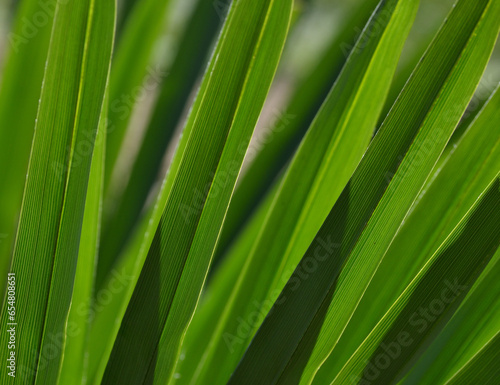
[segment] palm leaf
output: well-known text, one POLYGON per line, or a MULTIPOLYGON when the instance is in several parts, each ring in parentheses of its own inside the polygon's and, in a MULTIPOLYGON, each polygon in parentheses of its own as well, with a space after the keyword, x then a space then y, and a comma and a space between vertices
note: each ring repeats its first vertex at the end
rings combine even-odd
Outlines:
POLYGON ((10 166, 0 168, 0 178, 2 185, 0 192, 0 253, 0 287, 2 296, 5 285, 5 279, 10 262, 15 236, 16 226, 22 201, 22 196, 34 131, 34 124, 36 117, 53 18, 53 7, 42 8, 38 1, 26 0, 18 5, 12 31, 7 35, 8 45, 7 59, 2 72, 2 79, 0 91, 0 127, 10 128, 0 130, 0 164, 10 166), (26 21, 33 20, 35 14, 41 12, 46 22, 38 27, 32 25, 32 29, 28 29, 26 21))
POLYGON ((497 92, 466 132, 452 153, 448 155, 444 161, 440 163, 437 172, 430 177, 431 181, 426 186, 392 243, 336 347, 318 374, 318 381, 327 381, 334 377, 343 364, 353 353, 394 302, 471 207, 490 182, 500 168, 500 141, 496 128, 500 121, 498 110, 500 98, 497 92))
MULTIPOLYGON (((445 383, 464 368, 490 344, 495 345, 500 326, 499 320, 500 304, 499 298, 500 286, 497 278, 500 267, 500 249, 499 249, 460 307, 440 334, 432 343, 402 382, 404 384, 433 383, 445 383)), ((480 373, 488 373, 486 364, 482 369, 476 372, 475 377, 480 373)))
MULTIPOLYGON (((17 329, 24 332, 17 334, 17 363, 20 370, 12 383, 25 384, 56 383, 64 344, 65 326, 70 304, 78 252, 91 159, 109 68, 114 29, 114 1, 88 1, 58 4, 52 33, 41 96, 19 224, 10 272, 16 275, 16 294, 17 312, 21 315, 16 319, 17 329)), ((5 310, 2 314, 2 325, 8 323, 5 310)), ((5 333, 1 333, 2 346, 6 346, 5 333)))
POLYGON ((214 262, 218 261, 241 229, 251 213, 257 206, 281 171, 290 160, 338 76, 356 40, 357 34, 369 19, 379 0, 369 0, 362 3, 349 17, 339 34, 333 39, 312 70, 296 87, 290 101, 284 110, 276 112, 271 127, 270 139, 266 139, 266 145, 258 153, 239 181, 230 205, 214 262))
POLYGON ((498 360, 500 357, 500 333, 497 333, 479 352, 446 383, 446 385, 470 385, 479 383, 487 385, 494 385, 500 374, 500 370, 497 364, 498 360))
POLYGON ((499 50, 500 0, 356 0, 351 2, 296 0, 6 0, 0 3, 0 181, 0 293, 4 293, 0 313, 0 384, 57 385, 165 384, 174 385, 348 385, 456 385, 497 384, 500 341, 500 130, 499 50))
POLYGON ((168 78, 162 84, 159 97, 148 125, 136 159, 132 167, 128 181, 122 192, 113 194, 114 205, 104 224, 99 273, 97 284, 98 288, 109 273, 121 250, 123 245, 131 234, 144 206, 149 193, 160 172, 163 157, 181 117, 186 103, 203 66, 212 42, 220 23, 217 13, 212 9, 213 5, 209 2, 201 0, 196 4, 188 24, 189 25, 179 42, 179 50, 169 70, 168 78))
POLYGON ((238 331, 241 327, 240 319, 249 320, 253 314, 265 311, 264 302, 274 299, 317 231, 360 160, 370 140, 404 42, 417 9, 418 3, 382 3, 375 11, 357 45, 307 133, 282 182, 249 253, 245 255, 245 261, 235 286, 231 291, 223 294, 228 299, 223 313, 213 330, 211 340, 203 358, 191 357, 193 361, 200 361, 195 381, 206 382, 210 378, 219 383, 227 382, 260 322, 252 320, 250 330, 242 336, 238 331), (373 25, 381 25, 384 31, 364 44, 373 25), (384 76, 380 76, 380 68, 384 68, 384 76))
POLYGON ((342 369, 332 383, 336 385, 360 377, 360 381, 369 381, 374 384, 387 384, 392 383, 407 370, 407 365, 443 326, 464 298, 475 281, 500 245, 500 179, 496 176, 489 187, 401 295, 342 369))
MULTIPOLYGON (((107 134, 106 164, 105 171, 105 193, 107 193, 112 173, 122 145, 137 97, 138 90, 144 92, 143 83, 149 69, 157 77, 161 77, 162 73, 161 69, 154 67, 149 67, 154 45, 159 36, 171 0, 147 0, 135 2, 124 28, 114 56, 110 80, 110 94, 109 115, 110 127, 107 134)), ((159 81, 155 77, 154 81, 159 81)))
MULTIPOLYGON (((124 380, 165 382, 171 377, 180 344, 197 302, 236 179, 245 151, 240 145, 243 139, 251 134, 275 71, 287 31, 291 9, 291 1, 282 0, 270 2, 239 1, 232 7, 200 89, 157 204, 157 212, 163 212, 160 219, 155 213, 152 223, 159 223, 153 239, 146 233, 148 255, 126 312, 103 377, 103 383, 116 383, 124 380), (139 335, 133 325, 153 318, 157 321, 156 327, 144 330, 144 335, 139 335), (214 126, 214 130, 206 130, 207 123, 214 126), (201 166, 193 173, 193 163, 201 166), (240 53, 234 61, 234 50, 240 53), (145 302, 140 298, 155 298, 145 302)), ((109 353, 105 352, 103 362, 109 353)), ((102 374, 99 370, 96 379, 102 374)))
POLYGON ((306 383, 311 381, 314 375, 335 346, 399 227, 427 178, 472 96, 494 46, 499 30, 498 14, 500 4, 495 1, 480 3, 459 1, 422 59, 372 143, 356 171, 298 266, 257 333, 230 381, 237 384, 256 383, 267 377, 274 383, 288 383, 301 379, 306 383), (327 241, 329 246, 324 255, 322 247, 327 241), (451 109, 454 113, 449 116, 441 112, 451 109), (387 178, 395 173, 389 184, 387 178), (322 261, 319 268, 318 255, 322 261), (271 357, 275 360, 270 367, 271 357))
POLYGON ((108 102, 106 94, 97 132, 91 166, 80 240, 77 265, 71 306, 66 327, 68 337, 65 344, 63 358, 59 380, 60 384, 84 384, 87 377, 89 329, 90 323, 94 316, 95 309, 94 294, 95 271, 98 255, 100 232, 104 173, 105 143, 107 123, 107 112, 108 102))

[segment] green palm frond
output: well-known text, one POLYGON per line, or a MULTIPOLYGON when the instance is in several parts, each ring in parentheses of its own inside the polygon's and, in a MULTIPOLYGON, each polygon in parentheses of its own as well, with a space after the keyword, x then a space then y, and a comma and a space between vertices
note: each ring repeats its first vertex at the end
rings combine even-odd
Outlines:
POLYGON ((13 0, 0 4, 0 172, 0 286, 3 294, 0 315, 0 385, 246 385, 499 385, 500 319, 500 107, 498 39, 500 28, 500 0, 155 0, 13 0))

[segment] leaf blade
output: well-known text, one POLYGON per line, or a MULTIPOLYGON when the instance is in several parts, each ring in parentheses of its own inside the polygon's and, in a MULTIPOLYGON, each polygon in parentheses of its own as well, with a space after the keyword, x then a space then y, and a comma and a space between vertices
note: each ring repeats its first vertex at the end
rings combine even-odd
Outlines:
POLYGON ((342 384, 348 379, 368 380, 376 384, 387 384, 397 380, 420 349, 426 345, 426 341, 442 328, 469 291, 472 285, 496 251, 500 243, 499 231, 500 215, 500 180, 497 176, 467 214, 381 320, 331 384, 342 384), (377 362, 390 342, 400 343, 400 353, 390 360, 390 365, 384 364, 383 370, 377 362), (423 318, 421 308, 431 312, 432 316, 423 318), (364 371, 360 378, 358 372, 360 368, 364 371), (370 358, 365 367, 366 358, 370 358), (375 364, 377 371, 372 370, 375 364))
POLYGON ((291 10, 291 0, 281 0, 253 2, 242 0, 233 5, 196 100, 158 202, 157 214, 163 212, 152 242, 150 248, 139 279, 104 373, 103 383, 114 383, 122 378, 151 381, 169 381, 178 355, 178 346, 196 305, 225 212, 245 151, 240 145, 243 138, 250 134, 257 119, 279 59, 288 27, 291 10), (131 326, 137 322, 141 323, 143 318, 159 322, 141 336, 131 326), (207 196, 202 195, 201 203, 196 203, 202 189, 208 189, 207 196), (218 129, 211 132, 205 129, 207 124, 212 124, 218 129), (167 267, 165 263, 157 264, 171 255, 171 262, 167 267), (130 352, 138 353, 137 342, 141 345, 140 358, 130 352), (193 164, 199 165, 195 173, 191 174, 193 164), (191 290, 176 290, 186 284, 191 290), (140 297, 148 297, 154 300, 147 303, 140 297), (162 283, 160 296, 158 285, 160 279, 162 283), (187 277, 195 277, 191 282, 187 277), (166 334, 167 340, 161 338, 166 334))
POLYGON ((478 118, 468 129, 452 153, 442 160, 436 173, 430 176, 426 186, 393 241, 351 319, 338 344, 318 374, 318 381, 330 381, 353 353, 389 308, 463 217, 488 185, 500 167, 500 140, 494 126, 500 123, 500 116, 498 112, 500 97, 497 93, 480 113, 478 118))
MULTIPOLYGON (((18 313, 22 314, 17 321, 19 330, 30 331, 17 334, 19 375, 15 377, 14 383, 30 384, 56 382, 64 343, 64 326, 69 307, 78 251, 80 231, 82 221, 91 155, 109 69, 114 27, 114 2, 106 0, 101 2, 88 1, 57 5, 51 39, 28 171, 11 271, 16 274, 18 313), (70 153, 66 155, 66 146, 70 146, 70 153), (52 359, 47 358, 48 350, 52 359)), ((7 322, 5 310, 2 314, 2 326, 7 322)))
POLYGON ((217 383, 225 383, 232 373, 260 322, 261 314, 267 303, 274 300, 288 277, 317 231, 359 162, 370 140, 401 50, 417 8, 417 2, 412 2, 405 5, 393 3, 382 3, 375 11, 330 93, 320 109, 283 179, 249 254, 244 256, 245 262, 236 285, 231 292, 223 293, 228 303, 217 325, 213 328, 211 340, 197 371, 199 378, 194 379, 200 383, 211 380, 217 383), (377 25, 384 32, 370 39, 367 31, 377 25), (243 327, 250 330, 244 333, 239 332, 243 327), (365 45, 364 40, 369 38, 369 43, 365 45), (227 335, 233 343, 228 343, 227 335), (378 72, 383 67, 384 73, 378 72))
POLYGON ((335 345, 373 273, 402 221, 459 120, 459 110, 464 111, 486 65, 498 34, 498 22, 493 19, 498 11, 498 3, 476 4, 459 1, 412 76, 369 148, 353 177, 291 278, 255 337, 230 382, 240 384, 251 383, 259 378, 271 378, 274 382, 290 367, 288 363, 307 360, 310 374, 314 374, 335 345), (303 274, 312 269, 305 264, 315 261, 315 253, 328 239, 332 247, 322 263, 322 269, 316 269, 310 274, 303 274), (457 114, 449 117, 439 113, 456 105, 457 114), (395 170, 396 174, 387 187, 386 170, 395 170), (423 145, 430 137, 432 145, 422 158, 423 145), (280 357, 280 362, 270 368, 270 355, 280 357), (319 333, 317 346, 310 346, 311 339, 319 333), (468 73, 468 80, 459 77, 458 73, 468 73), (468 26, 456 33, 457 25, 468 26), (405 107, 411 99, 413 105, 411 110, 405 107), (420 153, 417 167, 412 163, 420 153), (476 28, 481 31, 481 41, 476 33, 476 28), (259 368, 259 374, 253 369, 256 364, 259 368), (302 312, 300 318, 296 314, 299 308, 302 312), (323 323, 323 317, 327 317, 328 322, 323 323), (430 67, 440 70, 429 71, 430 67), (404 157, 401 163, 399 155, 404 157))

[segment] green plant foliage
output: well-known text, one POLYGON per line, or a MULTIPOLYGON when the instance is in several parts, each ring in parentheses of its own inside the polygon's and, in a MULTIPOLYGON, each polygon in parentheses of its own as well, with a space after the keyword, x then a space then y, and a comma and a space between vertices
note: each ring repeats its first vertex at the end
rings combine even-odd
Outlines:
MULTIPOLYGON (((15 275, 16 293, 16 351, 18 371, 12 383, 31 384, 57 383, 66 330, 66 324, 74 282, 92 153, 109 70, 114 29, 115 3, 110 0, 96 2, 90 0, 78 2, 74 8, 60 2, 57 6, 44 76, 25 188, 10 272, 15 275)), ((1 320, 2 325, 13 322, 10 314, 4 307, 1 320)), ((7 333, 2 333, 1 341, 3 348, 7 346, 7 333)))
POLYGON ((197 302, 209 263, 245 151, 240 144, 246 137, 250 137, 277 65, 288 27, 291 10, 291 0, 236 3, 231 9, 187 123, 176 158, 161 196, 166 196, 166 202, 162 203, 164 210, 128 308, 125 314, 104 374, 103 383, 113 383, 121 378, 162 383, 171 378, 182 339, 197 302), (138 333, 136 327, 152 317, 158 320, 157 327, 138 333), (150 278, 157 273, 169 282, 166 286, 150 278), (207 130, 205 125, 214 119, 214 130, 207 130), (244 33, 236 34, 243 22, 247 27, 244 33), (236 61, 232 54, 234 49, 240 50, 236 61), (170 262, 165 266, 160 260, 169 257, 170 262), (254 79, 268 80, 258 86, 254 79), (195 174, 191 164, 199 164, 195 174), (213 109, 219 103, 222 109, 213 109), (122 344, 125 340, 133 343, 122 344), (131 364, 123 366, 127 360, 131 364), (146 302, 143 298, 153 299, 146 302), (156 361, 163 363, 157 366, 156 361))
POLYGON ((145 133, 144 138, 130 173, 130 177, 122 194, 113 193, 111 198, 115 201, 112 211, 106 219, 104 224, 100 263, 98 271, 97 286, 100 287, 102 281, 109 273, 120 252, 124 242, 131 233, 145 203, 148 195, 160 171, 163 156, 173 136, 193 87, 201 71, 204 67, 204 63, 221 20, 214 11, 210 2, 199 0, 189 21, 189 25, 179 42, 179 48, 174 61, 168 71, 167 78, 163 80, 159 96, 145 133))
POLYGON ((0 361, 0 385, 499 385, 500 372, 500 63, 497 42, 500 29, 500 0, 7 0, 0 4, 0 126, 0 361))
POLYGON ((34 122, 36 118, 41 86, 54 13, 54 5, 43 9, 37 1, 23 1, 19 6, 11 32, 7 36, 8 46, 7 59, 3 69, 0 91, 0 155, 0 164, 6 165, 0 169, 0 178, 2 185, 0 192, 0 234, 1 238, 0 247, 0 288, 5 286, 7 270, 11 257, 15 234, 16 223, 21 205, 24 185, 34 131, 34 122), (43 14, 43 23, 33 24, 34 14, 43 14))
POLYGON ((487 186, 500 168, 500 146, 498 134, 493 128, 496 124, 500 124, 499 106, 500 98, 497 92, 480 113, 478 118, 468 129, 457 147, 442 163, 439 170, 432 176, 432 181, 421 194, 416 205, 406 219, 393 241, 347 327, 335 349, 318 374, 319 383, 331 378, 340 368, 343 362, 351 355, 409 283, 470 208, 476 199, 487 186), (387 280, 394 275, 398 276, 399 280, 387 280), (468 173, 461 173, 466 168, 468 173), (408 258, 401 258, 402 254, 408 258))
POLYGON ((245 263, 239 274, 238 281, 227 298, 225 308, 216 325, 203 361, 198 357, 192 357, 194 362, 200 361, 205 366, 197 368, 195 373, 206 381, 211 378, 226 383, 254 334, 254 329, 244 338, 229 338, 237 335, 238 317, 248 319, 255 310, 255 304, 274 300, 314 237, 360 160, 372 136, 374 124, 383 105, 390 81, 397 64, 398 54, 391 54, 401 50, 419 2, 405 4, 394 2, 378 8, 365 30, 367 31, 375 25, 382 25, 385 31, 365 44, 368 34, 362 34, 339 77, 313 122, 291 163, 265 218, 250 251, 245 254, 245 263), (281 240, 269 248, 272 239, 281 240), (380 68, 385 68, 384 76, 380 76, 380 68), (258 279, 259 285, 254 284, 258 279))
POLYGON ((276 113, 271 128, 270 139, 265 138, 266 144, 257 154, 247 170, 239 181, 238 186, 233 196, 229 207, 214 263, 227 248, 244 224, 250 214, 268 190, 277 176, 291 158, 297 147, 329 92, 344 64, 357 39, 359 33, 370 17, 379 0, 362 1, 361 6, 352 11, 339 34, 334 38, 309 74, 295 88, 294 93, 285 109, 276 113))
POLYGON ((92 317, 94 298, 95 270, 98 254, 100 233, 104 175, 105 141, 107 122, 107 113, 108 101, 105 93, 105 99, 100 118, 98 130, 95 141, 95 146, 92 158, 84 213, 75 279, 72 298, 72 303, 67 323, 73 332, 67 338, 64 348, 64 354, 59 382, 66 384, 81 384, 81 379, 86 377, 88 361, 86 354, 88 349, 89 333, 89 321, 92 317))
POLYGON ((483 5, 464 1, 458 3, 414 72, 367 151, 362 161, 304 256, 271 310, 272 316, 266 318, 229 382, 241 384, 259 382, 262 377, 273 378, 273 383, 285 383, 301 378, 309 382, 336 344, 393 238, 457 124, 471 97, 487 63, 498 35, 500 3, 493 1, 483 5), (430 71, 430 67, 439 67, 442 71, 430 71), (459 24, 462 28, 460 34, 455 29, 459 24), (439 114, 441 110, 449 111, 453 113, 439 114), (325 259, 321 246, 329 256, 325 259), (323 261, 321 268, 312 268, 317 265, 323 261), (275 359, 279 350, 279 362, 275 359), (411 108, 407 101, 412 99, 411 108), (273 366, 269 365, 274 356, 273 366), (461 76, 465 71, 469 76, 461 76))

